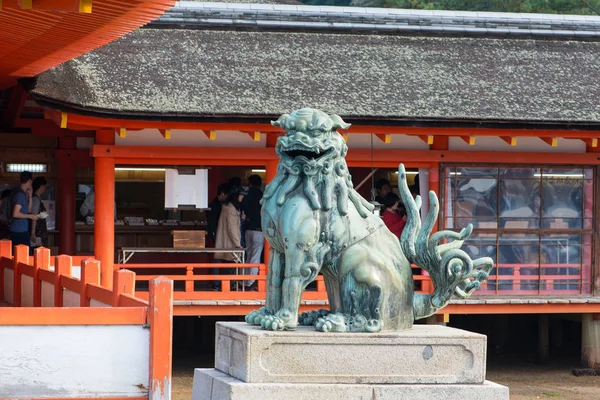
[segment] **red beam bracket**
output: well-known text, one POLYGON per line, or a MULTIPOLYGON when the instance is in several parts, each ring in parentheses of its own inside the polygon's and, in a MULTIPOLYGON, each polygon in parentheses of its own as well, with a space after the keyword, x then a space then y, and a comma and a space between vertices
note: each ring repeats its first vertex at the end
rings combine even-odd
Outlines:
POLYGON ((419 135, 418 137, 428 145, 432 145, 434 142, 434 136, 432 135, 419 135))
POLYGON ((517 137, 500 136, 500 139, 507 143, 510 146, 516 146, 517 142, 517 137))
POLYGON ((476 139, 476 137, 474 136, 460 136, 461 139, 466 143, 471 146, 475 145, 476 139))
POLYGON ((558 138, 554 137, 540 137, 540 139, 550 146, 553 147, 557 147, 558 143, 558 138))
POLYGON ((389 134, 375 134, 383 143, 387 144, 391 143, 391 135, 389 134))
POLYGON ((171 139, 171 129, 159 129, 159 131, 164 138, 165 139, 171 139))

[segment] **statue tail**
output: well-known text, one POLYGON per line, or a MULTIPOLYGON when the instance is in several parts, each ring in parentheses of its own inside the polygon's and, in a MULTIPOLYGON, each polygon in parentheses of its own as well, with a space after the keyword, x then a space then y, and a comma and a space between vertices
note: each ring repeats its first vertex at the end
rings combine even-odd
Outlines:
POLYGON ((488 257, 472 260, 468 254, 460 249, 465 239, 469 237, 473 229, 471 223, 459 232, 447 231, 441 231, 431 234, 437 220, 439 209, 439 203, 437 197, 433 191, 429 191, 430 208, 422 226, 419 212, 421 205, 421 199, 419 195, 413 199, 406 181, 406 174, 404 166, 400 164, 398 174, 398 185, 402 199, 407 211, 407 223, 403 231, 400 242, 404 254, 410 263, 418 266, 429 273, 434 287, 433 294, 415 294, 413 301, 413 311, 415 319, 420 319, 431 315, 447 305, 454 294, 463 299, 469 297, 473 291, 480 288, 481 283, 488 279, 489 273, 493 267, 493 260, 488 257), (447 239, 451 241, 444 244, 439 244, 447 239))

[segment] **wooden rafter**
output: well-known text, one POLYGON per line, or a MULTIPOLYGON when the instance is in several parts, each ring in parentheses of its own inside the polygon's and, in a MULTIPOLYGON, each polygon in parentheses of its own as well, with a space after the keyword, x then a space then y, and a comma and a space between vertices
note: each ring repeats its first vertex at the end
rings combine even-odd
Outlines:
POLYGON ((92 0, 34 0, 36 1, 28 0, 3 0, 2 5, 6 9, 13 8, 17 8, 25 10, 70 12, 87 13, 92 13, 92 0))
POLYGON ((391 135, 389 134, 375 134, 383 143, 387 144, 391 143, 391 135))
POLYGON ((244 131, 244 133, 245 133, 252 138, 253 141, 260 141, 261 137, 261 132, 259 131, 252 131, 254 132, 248 131, 244 131))
POLYGON ((116 132, 120 138, 126 138, 126 132, 127 132, 126 128, 119 128, 116 132))
POLYGON ((159 131, 164 138, 165 139, 171 139, 171 129, 159 129, 159 131))
POLYGON ((213 141, 216 140, 216 130, 202 130, 202 131, 206 136, 209 140, 213 141))
POLYGON ((348 141, 348 135, 347 133, 343 133, 342 136, 345 142, 347 143, 348 141))
POLYGON ((432 145, 434 142, 434 136, 432 135, 419 135, 418 137, 428 145, 432 145))
POLYGON ((517 137, 509 136, 500 136, 500 139, 507 143, 508 145, 512 146, 516 146, 517 144, 517 137))
POLYGON ((19 77, 31 77, 57 65, 108 43, 156 19, 175 4, 175 0, 153 0, 147 1, 129 0, 1 0, 0 5, 0 67, 0 90, 13 86, 19 77))
POLYGON ((67 128, 68 120, 68 115, 66 112, 62 112, 60 115, 60 128, 65 129, 67 128))
POLYGON ((598 147, 598 139, 596 138, 593 138, 589 139, 580 139, 589 147, 595 148, 598 147))
POLYGON ((461 139, 470 146, 475 145, 476 139, 476 137, 474 136, 460 136, 461 139))
POLYGON ((540 137, 540 139, 550 146, 553 147, 557 147, 558 143, 558 138, 554 137, 540 137))

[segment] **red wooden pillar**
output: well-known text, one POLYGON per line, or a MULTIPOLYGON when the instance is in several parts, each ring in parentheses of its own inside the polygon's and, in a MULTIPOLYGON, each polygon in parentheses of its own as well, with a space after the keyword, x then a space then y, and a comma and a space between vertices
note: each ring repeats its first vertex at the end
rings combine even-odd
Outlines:
MULTIPOLYGON (((96 259, 100 261, 101 265, 101 284, 108 288, 112 288, 113 284, 114 256, 115 252, 114 243, 115 236, 114 232, 114 214, 115 210, 114 206, 115 194, 115 158, 95 157, 94 186, 95 195, 94 226, 94 254, 96 259)), ((96 144, 110 145, 114 145, 114 131, 110 130, 98 130, 96 136, 96 144)))
MULTIPOLYGON (((76 183, 75 166, 68 153, 63 151, 58 158, 58 194, 57 198, 58 226, 58 240, 59 254, 75 255, 75 209, 76 183)), ((59 140, 59 150, 74 150, 76 147, 75 143, 76 137, 61 137, 59 140)))

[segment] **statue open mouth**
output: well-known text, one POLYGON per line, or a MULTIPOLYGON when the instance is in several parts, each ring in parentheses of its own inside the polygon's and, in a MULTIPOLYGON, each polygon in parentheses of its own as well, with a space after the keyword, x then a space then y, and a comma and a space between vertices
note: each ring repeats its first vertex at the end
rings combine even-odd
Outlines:
POLYGON ((318 159, 323 157, 333 152, 335 148, 330 148, 325 150, 317 149, 312 149, 304 147, 300 148, 301 147, 292 147, 292 149, 282 152, 287 156, 293 159, 300 157, 304 157, 308 159, 318 159))

